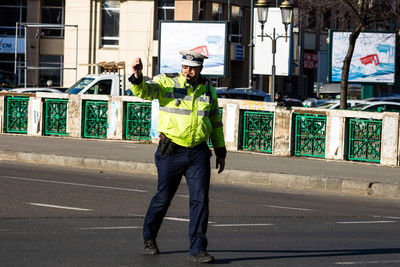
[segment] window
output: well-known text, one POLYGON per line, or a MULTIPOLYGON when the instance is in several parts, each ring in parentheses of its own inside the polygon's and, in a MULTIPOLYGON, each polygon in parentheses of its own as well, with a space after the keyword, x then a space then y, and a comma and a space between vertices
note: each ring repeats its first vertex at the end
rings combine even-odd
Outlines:
MULTIPOLYGON (((26 0, 0 0, 0 36, 15 36, 15 30, 16 22, 26 22, 27 4, 26 0)), ((21 31, 19 34, 20 37, 24 35, 21 31)))
POLYGON ((40 72, 40 77, 39 86, 51 87, 52 86, 61 86, 62 82, 63 60, 63 56, 51 55, 40 55, 40 67, 47 67, 50 69, 41 69, 40 72))
POLYGON ((308 29, 314 29, 316 26, 316 13, 315 8, 312 8, 309 13, 308 16, 307 23, 308 29))
POLYGON ((220 21, 223 20, 223 15, 222 4, 220 3, 212 3, 212 20, 216 21, 220 21))
POLYGON ((399 112, 400 110, 400 105, 392 105, 388 104, 387 106, 386 104, 386 108, 385 111, 390 112, 399 112))
POLYGON ((206 1, 203 1, 199 0, 198 5, 199 6, 198 13, 198 20, 205 20, 206 18, 205 13, 205 9, 206 1))
MULTIPOLYGON (((51 24, 64 24, 64 0, 42 0, 41 3, 41 21, 42 23, 51 24)), ((48 28, 42 28, 41 30, 43 38, 48 36, 53 37, 63 37, 64 33, 63 29, 56 28, 52 29, 48 28)))
POLYGON ((102 10, 101 45, 104 46, 119 46, 119 31, 120 9, 120 0, 104 0, 102 4, 102 10))
POLYGON ((237 6, 232 6, 231 27, 230 26, 231 32, 231 42, 234 43, 241 43, 242 41, 243 18, 241 7, 237 6))
POLYGON ((112 80, 101 80, 95 84, 84 93, 86 94, 105 95, 109 95, 111 94, 112 80))
POLYGON ((329 9, 323 12, 322 26, 322 30, 325 31, 329 30, 330 28, 331 12, 331 10, 329 9))
POLYGON ((176 0, 160 0, 158 6, 158 20, 174 20, 175 1, 176 0))
MULTIPOLYGON (((0 53, 0 92, 2 88, 13 88, 22 83, 23 83, 23 81, 24 75, 20 75, 24 72, 20 69, 17 69, 17 76, 15 76, 14 73, 14 54, 8 53, 0 53), (19 80, 16 80, 16 77, 18 77, 19 80)), ((24 59, 24 55, 22 54, 18 54, 18 59, 17 57, 18 64, 22 64, 24 59)))
MULTIPOLYGON (((27 0, 0 0, 0 42, 2 45, 2 49, 0 49, 0 90, 3 88, 12 88, 23 82, 23 75, 20 75, 22 70, 17 68, 17 76, 14 75, 14 48, 10 49, 15 45, 15 34, 16 22, 26 22, 27 12, 27 0)), ((17 61, 18 65, 22 64, 24 56, 22 53, 17 55, 17 61)), ((23 27, 19 27, 18 34, 19 39, 24 37, 23 27)))
POLYGON ((159 21, 174 20, 175 2, 175 0, 160 0, 157 2, 157 15, 155 25, 156 30, 155 31, 156 36, 154 36, 154 39, 158 39, 159 33, 159 21))

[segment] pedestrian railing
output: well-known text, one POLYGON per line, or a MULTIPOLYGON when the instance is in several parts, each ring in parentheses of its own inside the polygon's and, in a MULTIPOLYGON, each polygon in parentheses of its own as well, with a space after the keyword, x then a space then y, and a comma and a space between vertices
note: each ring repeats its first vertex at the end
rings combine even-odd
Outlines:
POLYGON ((150 134, 151 124, 151 103, 143 102, 138 103, 127 103, 126 114, 126 129, 125 138, 133 140, 151 140, 150 134))
POLYGON ((6 132, 11 133, 22 133, 26 134, 28 127, 28 108, 29 98, 24 96, 6 96, 6 132))
POLYGON ((107 137, 107 132, 108 124, 107 120, 108 102, 104 101, 86 101, 85 104, 84 122, 84 126, 83 137, 88 138, 95 138, 99 139, 107 137))
POLYGON ((381 152, 382 120, 362 119, 349 119, 349 150, 348 159, 351 160, 359 161, 380 162, 381 152))
POLYGON ((47 135, 57 135, 61 136, 64 135, 68 135, 67 130, 67 123, 68 99, 45 99, 45 103, 44 134, 47 135))
POLYGON ((243 144, 242 149, 245 150, 257 151, 261 152, 272 153, 273 135, 274 113, 268 112, 264 112, 244 111, 243 118, 243 144))
POLYGON ((295 144, 294 155, 299 156, 321 157, 325 156, 326 125, 326 116, 319 115, 299 114, 295 113, 295 144))
MULTIPOLYGON (((250 105, 242 101, 221 99, 220 113, 224 110, 225 119, 224 123, 225 139, 228 150, 242 150, 267 153, 286 156, 292 155, 367 162, 376 162, 384 165, 399 166, 399 156, 400 147, 398 135, 400 115, 393 113, 384 113, 338 110, 327 110, 300 108, 293 108, 289 110, 265 104, 250 105)), ((73 138, 122 139, 138 141, 151 141, 152 109, 151 103, 134 97, 111 98, 106 96, 85 95, 80 97, 74 96, 43 94, 16 94, 0 92, 0 133, 7 133, 27 134, 34 136, 42 135, 51 136, 69 136, 73 138), (109 105, 113 107, 110 113, 108 109, 109 105)), ((213 147, 209 139, 208 146, 213 147)))

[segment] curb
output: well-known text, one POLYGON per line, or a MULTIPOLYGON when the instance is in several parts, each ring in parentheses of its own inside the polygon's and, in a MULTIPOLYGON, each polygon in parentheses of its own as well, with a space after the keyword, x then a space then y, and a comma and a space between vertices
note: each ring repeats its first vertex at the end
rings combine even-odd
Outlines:
MULTIPOLYGON (((376 197, 400 199, 400 186, 396 185, 386 184, 356 180, 329 178, 276 173, 268 173, 238 170, 226 170, 222 173, 218 175, 217 170, 211 169, 211 182, 217 184, 225 184, 239 186, 255 187, 260 189, 275 188, 280 188, 300 190, 307 190, 332 193, 341 193, 362 196, 371 196, 376 197)), ((113 160, 99 159, 36 153, 22 152, 14 152, 0 151, 0 160, 22 161, 23 162, 55 165, 99 170, 120 171, 138 174, 157 176, 157 170, 154 163, 143 163, 113 160)))

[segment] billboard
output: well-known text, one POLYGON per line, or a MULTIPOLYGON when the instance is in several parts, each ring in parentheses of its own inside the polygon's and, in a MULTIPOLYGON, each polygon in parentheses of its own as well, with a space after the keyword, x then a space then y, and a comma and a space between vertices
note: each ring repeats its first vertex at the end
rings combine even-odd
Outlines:
MULTIPOLYGON (((366 83, 394 83, 395 79, 395 52, 396 38, 395 33, 362 32, 357 39, 349 71, 349 82, 366 83)), ((350 32, 346 32, 332 31, 330 34, 330 65, 329 80, 332 82, 341 82, 343 62, 349 47, 349 40, 350 32)))
MULTIPOLYGON (((258 20, 258 13, 256 9, 254 9, 254 41, 255 45, 254 50, 254 59, 253 72, 254 74, 271 75, 272 71, 272 40, 268 37, 264 37, 262 42, 260 35, 261 35, 261 26, 258 20)), ((289 27, 287 33, 288 37, 286 42, 284 37, 277 39, 276 44, 275 64, 276 66, 276 75, 288 76, 290 63, 289 59, 290 51, 290 45, 291 31, 289 27)), ((264 34, 267 34, 273 37, 273 31, 275 28, 276 36, 285 36, 285 28, 282 19, 280 8, 268 8, 268 18, 264 28, 264 34)))
POLYGON ((201 22, 179 21, 160 21, 159 52, 159 73, 172 73, 181 71, 181 60, 182 56, 178 52, 182 50, 190 50, 201 51, 203 55, 208 56, 208 59, 204 60, 202 74, 209 76, 225 76, 226 72, 225 61, 226 63, 227 39, 227 22, 201 22))

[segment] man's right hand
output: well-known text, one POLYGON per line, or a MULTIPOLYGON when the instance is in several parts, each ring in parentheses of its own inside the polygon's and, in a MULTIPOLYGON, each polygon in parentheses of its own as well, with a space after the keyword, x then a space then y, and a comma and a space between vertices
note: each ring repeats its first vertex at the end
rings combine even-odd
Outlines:
POLYGON ((132 64, 132 70, 135 77, 135 78, 139 78, 142 74, 143 65, 141 59, 142 58, 136 58, 134 62, 132 64))

